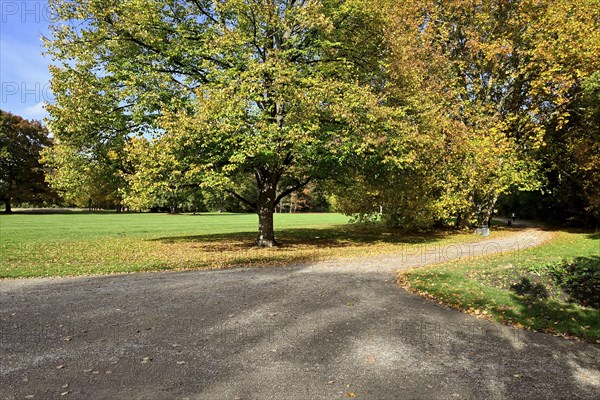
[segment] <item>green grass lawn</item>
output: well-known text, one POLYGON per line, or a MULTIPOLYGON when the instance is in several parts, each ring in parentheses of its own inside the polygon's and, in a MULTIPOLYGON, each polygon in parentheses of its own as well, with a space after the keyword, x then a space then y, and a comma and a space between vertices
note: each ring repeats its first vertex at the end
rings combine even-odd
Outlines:
POLYGON ((348 224, 348 217, 338 214, 317 213, 313 214, 275 214, 276 236, 283 246, 273 249, 261 249, 253 247, 258 221, 256 214, 183 214, 179 215, 102 212, 98 213, 73 212, 61 214, 17 214, 0 216, 0 278, 86 275, 166 270, 220 268, 238 265, 253 266, 268 266, 335 257, 348 257, 398 251, 407 246, 473 240, 473 235, 468 233, 441 232, 428 234, 406 234, 374 224, 365 226, 348 224))
MULTIPOLYGON (((117 213, 113 211, 88 213, 80 212, 49 214, 24 214, 0 215, 0 231, 2 242, 21 243, 25 242, 72 241, 102 238, 120 238, 124 237, 157 238, 168 236, 175 236, 253 232, 257 230, 258 218, 256 214, 207 213, 197 214, 181 214, 175 215, 159 213, 117 213)), ((349 218, 339 214, 313 213, 315 214, 275 214, 275 229, 281 229, 309 226, 313 227, 346 224, 349 218)))
POLYGON ((535 330, 566 336, 575 336, 600 343, 600 311, 592 299, 597 299, 600 292, 600 235, 587 232, 559 232, 553 240, 539 247, 491 258, 480 258, 468 262, 460 261, 407 271, 399 276, 399 282, 412 291, 451 307, 504 323, 535 330), (577 273, 561 267, 565 260, 573 260, 580 267, 577 273))

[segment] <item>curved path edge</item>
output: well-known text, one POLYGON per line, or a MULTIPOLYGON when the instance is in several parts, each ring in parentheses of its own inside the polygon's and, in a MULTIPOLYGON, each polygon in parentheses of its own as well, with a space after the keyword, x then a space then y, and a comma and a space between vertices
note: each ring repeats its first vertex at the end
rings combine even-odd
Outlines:
MULTIPOLYGON (((192 399, 196 400, 247 399, 426 399, 600 399, 600 347, 504 326, 439 306, 401 289, 394 280, 395 271, 436 261, 435 256, 451 255, 449 247, 435 251, 427 247, 426 254, 404 253, 361 260, 327 261, 287 267, 197 271, 51 279, 0 281, 0 399, 192 399)), ((510 237, 475 241, 482 250, 455 250, 463 257, 484 255, 483 246, 505 250, 513 246, 531 246, 549 238, 531 229, 510 237)))

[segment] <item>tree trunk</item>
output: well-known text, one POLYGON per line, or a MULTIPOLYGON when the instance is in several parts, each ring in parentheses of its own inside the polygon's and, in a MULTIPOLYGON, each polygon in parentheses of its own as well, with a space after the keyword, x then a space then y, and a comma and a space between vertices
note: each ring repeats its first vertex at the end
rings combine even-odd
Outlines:
POLYGON ((493 218, 494 208, 497 202, 499 196, 495 195, 484 209, 483 212, 482 224, 484 224, 488 226, 488 227, 491 226, 492 218, 493 218))
POLYGON ((472 227, 471 218, 472 214, 464 214, 460 213, 457 217, 454 225, 456 229, 459 229, 468 228, 472 227))
POLYGON ((456 217, 454 224, 455 229, 459 229, 467 227, 469 225, 468 218, 467 218, 463 215, 464 214, 459 212, 456 217))
POLYGON ((256 242, 259 247, 272 247, 277 245, 274 234, 274 214, 275 210, 277 179, 267 171, 261 170, 263 171, 257 172, 257 181, 259 189, 259 193, 257 205, 257 211, 259 219, 259 228, 257 240, 256 242))
POLYGON ((274 235, 274 221, 273 217, 274 211, 274 207, 271 208, 267 205, 259 207, 258 213, 259 219, 259 229, 257 241, 257 245, 260 247, 272 247, 277 245, 274 235))
POLYGON ((5 213, 12 213, 11 200, 10 198, 4 198, 5 208, 4 214, 5 213))

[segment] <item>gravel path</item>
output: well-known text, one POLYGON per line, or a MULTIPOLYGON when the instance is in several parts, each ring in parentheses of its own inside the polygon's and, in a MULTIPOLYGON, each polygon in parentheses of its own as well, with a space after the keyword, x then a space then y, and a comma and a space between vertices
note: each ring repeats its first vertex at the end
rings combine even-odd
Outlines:
POLYGON ((408 293, 393 283, 397 269, 453 259, 495 254, 537 245, 551 237, 550 233, 531 228, 507 237, 357 260, 324 261, 281 268, 199 271, 78 278, 11 280, 0 281, 0 399, 278 399, 502 399, 600 399, 600 346, 517 330, 441 307, 408 293))

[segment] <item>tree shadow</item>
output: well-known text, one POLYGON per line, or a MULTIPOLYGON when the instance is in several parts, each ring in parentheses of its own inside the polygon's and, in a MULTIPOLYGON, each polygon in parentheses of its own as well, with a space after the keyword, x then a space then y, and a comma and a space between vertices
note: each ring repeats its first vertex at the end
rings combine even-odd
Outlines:
MULTIPOLYGON (((530 326, 536 330, 554 332, 559 324, 562 331, 573 332, 579 336, 594 341, 600 334, 600 279, 600 256, 578 257, 574 259, 552 267, 549 272, 548 281, 535 282, 528 277, 521 277, 520 281, 511 285, 512 297, 514 301, 520 305, 519 309, 502 310, 503 318, 508 321, 515 322, 530 326), (549 295, 549 289, 546 285, 554 286, 552 290, 562 292, 560 299, 549 295)), ((492 303, 487 305, 493 307, 492 303)))
POLYGON ((525 282, 517 288, 513 289, 511 295, 512 303, 498 304, 493 296, 487 296, 465 299, 457 303, 451 299, 447 299, 457 308, 464 310, 472 307, 476 309, 490 310, 495 320, 501 323, 548 333, 567 332, 593 344, 600 335, 600 313, 595 309, 589 307, 583 308, 574 303, 566 303, 550 297, 545 297, 545 288, 524 278, 525 282))
POLYGON ((519 295, 524 296, 531 300, 545 299, 548 298, 548 292, 546 288, 543 284, 537 282, 533 282, 527 277, 522 277, 518 283, 511 285, 511 291, 512 291, 519 295))
MULTIPOLYGON (((594 232, 596 233, 589 234, 587 237, 590 239, 596 240, 600 240, 600 232, 594 232)), ((599 247, 599 251, 600 253, 600 249, 599 247)))
POLYGON ((561 326, 560 332, 571 332, 582 338, 591 342, 594 342, 600 334, 600 314, 597 310, 590 308, 582 308, 578 307, 573 303, 565 303, 554 300, 548 299, 533 301, 529 298, 524 296, 513 295, 515 300, 522 305, 520 310, 513 310, 504 314, 505 318, 517 323, 528 324, 535 330, 552 333, 557 331, 557 325, 561 326))
POLYGON ((553 278, 569 297, 569 301, 587 307, 591 307, 600 310, 600 256, 593 256, 589 257, 578 257, 572 260, 563 263, 551 271, 553 278))
MULTIPOLYGON (((11 351, 26 361, 41 358, 5 375, 7 388, 19 397, 57 387, 67 379, 81 397, 114 397, 119 388, 113 379, 97 379, 93 389, 89 384, 91 375, 79 371, 109 369, 117 374, 126 371, 128 388, 146 398, 174 398, 219 399, 225 397, 305 399, 324 399, 352 397, 386 399, 410 391, 410 398, 445 398, 447 393, 460 393, 466 398, 494 397, 494 388, 509 384, 513 395, 519 398, 545 397, 558 388, 572 397, 586 398, 588 393, 576 379, 577 367, 593 371, 597 365, 592 348, 551 337, 540 337, 447 310, 403 291, 394 285, 383 285, 379 276, 357 280, 354 274, 323 272, 316 275, 303 273, 302 269, 280 269, 271 271, 221 272, 130 275, 55 283, 45 302, 32 305, 39 309, 32 315, 16 314, 14 323, 24 327, 41 326, 50 318, 64 317, 65 309, 59 306, 67 296, 73 297, 67 312, 69 341, 61 340, 45 331, 35 336, 33 343, 23 339, 23 332, 9 327, 4 333, 11 351), (44 376, 43 386, 22 385, 22 375, 44 376), (57 353, 66 367, 57 369, 57 353), (152 358, 150 363, 139 362, 147 357, 152 358), (484 373, 486 385, 480 384, 484 373)), ((9 305, 20 304, 20 293, 9 305)))
MULTIPOLYGON (((51 208, 42 208, 38 209, 15 209, 10 213, 1 212, 0 215, 104 215, 113 214, 117 215, 117 213, 114 209, 112 210, 89 210, 85 209, 51 208)), ((132 211, 128 214, 134 214, 132 211)), ((122 214, 126 214, 124 211, 122 214)))
MULTIPOLYGON (((290 249, 309 246, 320 249, 329 248, 343 248, 357 245, 380 244, 423 244, 432 243, 441 240, 451 234, 447 231, 441 231, 426 233, 405 231, 386 227, 382 225, 340 225, 336 226, 308 228, 295 228, 281 229, 277 231, 276 237, 281 249, 290 249)), ((207 251, 221 251, 225 248, 249 249, 254 247, 255 232, 234 232, 230 233, 209 234, 182 236, 173 236, 154 238, 148 240, 169 244, 191 243, 200 246, 207 251)))

